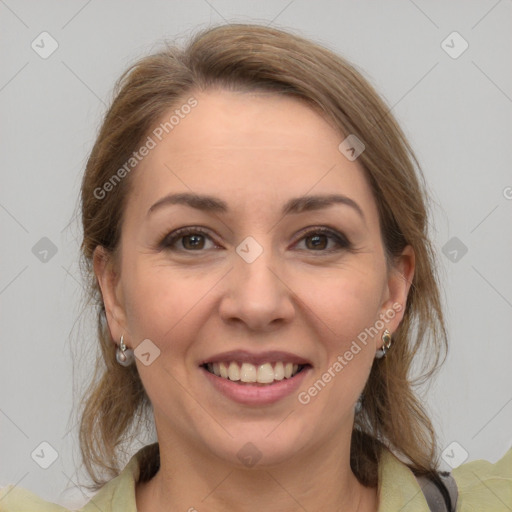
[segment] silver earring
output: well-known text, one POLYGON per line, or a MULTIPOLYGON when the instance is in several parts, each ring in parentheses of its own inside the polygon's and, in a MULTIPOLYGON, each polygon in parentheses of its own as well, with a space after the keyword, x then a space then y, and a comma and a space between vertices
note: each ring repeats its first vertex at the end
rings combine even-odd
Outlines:
POLYGON ((391 334, 387 329, 383 332, 382 337, 383 343, 382 348, 377 350, 375 354, 375 358, 379 359, 384 357, 391 346, 392 340, 391 334))
POLYGON ((127 348, 125 344, 123 338, 122 334, 119 345, 116 350, 116 359, 119 364, 125 367, 129 366, 133 363, 134 359, 134 354, 132 349, 127 348))

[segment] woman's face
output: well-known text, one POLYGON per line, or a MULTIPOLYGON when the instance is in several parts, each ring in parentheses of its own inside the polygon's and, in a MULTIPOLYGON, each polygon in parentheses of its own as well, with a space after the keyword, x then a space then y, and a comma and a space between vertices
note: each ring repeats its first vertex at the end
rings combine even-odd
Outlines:
POLYGON ((115 271, 100 258, 101 249, 95 255, 95 268, 101 284, 111 333, 116 342, 123 333, 126 345, 136 349, 138 370, 152 405, 160 442, 217 457, 231 464, 273 464, 312 454, 321 446, 348 446, 353 422, 354 406, 366 382, 384 329, 394 332, 402 316, 415 261, 409 249, 397 263, 396 271, 388 272, 379 227, 377 207, 358 160, 350 161, 337 149, 343 138, 320 116, 300 101, 275 95, 210 91, 195 95, 198 104, 160 141, 153 135, 156 145, 134 170, 122 228, 120 254, 115 271))

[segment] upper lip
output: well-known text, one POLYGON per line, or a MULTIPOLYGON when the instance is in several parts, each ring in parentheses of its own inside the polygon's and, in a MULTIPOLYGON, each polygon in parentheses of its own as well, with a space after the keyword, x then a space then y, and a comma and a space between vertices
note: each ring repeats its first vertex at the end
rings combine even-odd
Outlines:
POLYGON ((304 365, 308 364, 312 365, 310 361, 302 357, 292 353, 283 351, 268 351, 255 353, 243 350, 233 350, 214 355, 203 360, 199 365, 201 366, 208 363, 235 361, 246 362, 258 365, 270 362, 276 362, 281 361, 285 363, 290 362, 295 364, 304 365))

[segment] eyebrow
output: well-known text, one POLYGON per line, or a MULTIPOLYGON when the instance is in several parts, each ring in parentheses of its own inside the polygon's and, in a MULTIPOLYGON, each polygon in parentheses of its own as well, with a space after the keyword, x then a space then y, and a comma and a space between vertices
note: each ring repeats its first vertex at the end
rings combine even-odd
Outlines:
MULTIPOLYGON (((335 204, 340 204, 348 206, 355 210, 364 221, 366 219, 360 206, 352 199, 344 195, 338 194, 329 194, 327 195, 312 195, 293 198, 287 201, 282 209, 282 215, 297 214, 307 211, 313 211, 327 208, 335 204)), ((229 209, 228 205, 224 200, 211 196, 192 193, 178 193, 167 195, 159 200, 150 207, 147 213, 148 216, 163 207, 178 204, 185 205, 202 211, 216 213, 227 213, 229 209)))

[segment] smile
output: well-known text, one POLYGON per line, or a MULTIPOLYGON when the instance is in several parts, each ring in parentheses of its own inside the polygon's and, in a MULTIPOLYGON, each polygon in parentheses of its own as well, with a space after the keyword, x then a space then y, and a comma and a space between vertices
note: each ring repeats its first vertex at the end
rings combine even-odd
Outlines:
POLYGON ((226 352, 214 354, 207 356, 202 360, 198 361, 199 368, 213 390, 231 401, 250 406, 266 406, 295 395, 313 370, 313 362, 300 355, 280 350, 269 350, 257 353, 245 350, 232 350, 226 352))
POLYGON ((223 362, 205 363, 203 366, 206 370, 215 376, 235 382, 244 383, 254 383, 266 385, 285 379, 290 379, 303 370, 308 365, 296 364, 289 362, 278 361, 276 362, 267 362, 257 365, 249 362, 227 361, 223 362))

